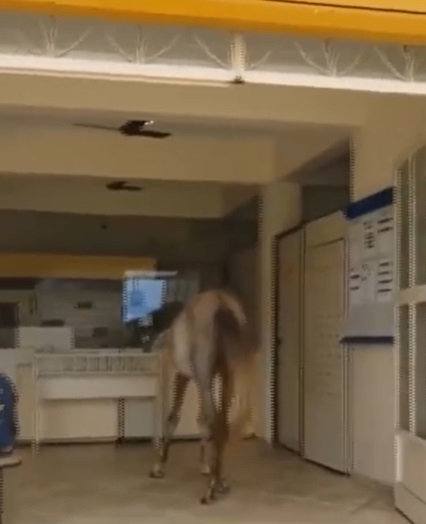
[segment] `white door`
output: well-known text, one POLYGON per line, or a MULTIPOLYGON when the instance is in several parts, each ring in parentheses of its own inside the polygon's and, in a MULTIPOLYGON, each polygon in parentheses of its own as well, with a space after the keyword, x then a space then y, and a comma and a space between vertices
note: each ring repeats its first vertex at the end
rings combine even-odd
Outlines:
POLYGON ((398 279, 396 345, 396 414, 397 424, 396 447, 397 454, 395 496, 396 506, 415 524, 426 524, 426 518, 426 147, 423 147, 402 165, 397 182, 397 253, 398 279))
POLYGON ((304 378, 304 437, 303 454, 305 458, 338 471, 346 472, 348 468, 347 452, 346 349, 340 342, 345 308, 345 249, 343 237, 345 225, 343 216, 339 212, 307 225, 304 280, 304 352, 303 356, 304 378))
POLYGON ((298 230, 282 237, 278 242, 278 306, 277 375, 277 438, 279 443, 296 452, 301 452, 300 411, 300 382, 301 324, 301 306, 302 284, 301 278, 302 262, 303 230, 298 230))

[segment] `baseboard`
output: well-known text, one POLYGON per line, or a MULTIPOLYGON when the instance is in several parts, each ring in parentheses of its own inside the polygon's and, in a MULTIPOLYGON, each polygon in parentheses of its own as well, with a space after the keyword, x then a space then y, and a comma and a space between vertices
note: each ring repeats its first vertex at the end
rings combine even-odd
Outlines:
MULTIPOLYGON (((148 443, 148 444, 152 443, 153 439, 152 437, 125 437, 117 439, 116 444, 135 444, 148 443)), ((173 438, 173 442, 192 442, 200 440, 200 436, 178 436, 173 438)))
MULTIPOLYGON (((83 445, 118 444, 116 445, 133 444, 152 444, 152 437, 133 437, 113 438, 109 437, 107 438, 84 438, 62 439, 44 439, 38 443, 40 446, 49 445, 60 446, 83 445)), ((177 436, 173 438, 173 442, 181 442, 183 443, 196 442, 200 440, 200 435, 189 435, 187 436, 177 436)), ((16 448, 32 446, 34 442, 28 439, 22 439, 17 442, 16 448)), ((257 439, 256 435, 253 433, 243 436, 243 441, 257 439)))
MULTIPOLYGON (((71 440, 67 439, 44 439, 38 443, 40 446, 47 445, 61 446, 80 445, 88 445, 113 444, 118 440, 115 438, 76 438, 71 440)), ((26 447, 34 445, 34 441, 25 439, 18 441, 16 447, 26 447)))

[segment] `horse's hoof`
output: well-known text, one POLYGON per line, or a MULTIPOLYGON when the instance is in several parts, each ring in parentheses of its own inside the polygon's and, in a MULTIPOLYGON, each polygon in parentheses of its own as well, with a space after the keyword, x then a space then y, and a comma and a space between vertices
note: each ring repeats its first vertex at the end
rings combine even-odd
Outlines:
POLYGON ((207 505, 211 504, 214 500, 215 499, 208 495, 205 495, 200 499, 200 503, 203 505, 207 505))
POLYGON ((209 487, 201 499, 200 502, 202 505, 207 505, 213 503, 215 499, 215 489, 213 486, 209 486, 209 487))
POLYGON ((159 468, 155 467, 150 471, 149 476, 152 479, 160 479, 164 478, 165 475, 163 470, 159 468))
POLYGON ((230 489, 230 487, 228 483, 224 480, 222 480, 216 487, 216 492, 221 495, 224 495, 229 493, 230 489))

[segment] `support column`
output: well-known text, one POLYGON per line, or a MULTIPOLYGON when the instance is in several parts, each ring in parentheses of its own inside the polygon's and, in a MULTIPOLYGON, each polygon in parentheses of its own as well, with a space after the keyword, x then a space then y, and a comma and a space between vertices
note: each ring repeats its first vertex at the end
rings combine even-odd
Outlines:
MULTIPOLYGON (((352 432, 354 472, 379 481, 392 484, 395 477, 394 439, 395 435, 395 375, 394 371, 395 357, 394 347, 374 345, 372 346, 354 346, 351 355, 350 390, 350 407, 352 432)), ((418 110, 418 100, 406 99, 393 99, 389 97, 377 106, 367 125, 354 134, 353 147, 352 200, 357 200, 394 184, 395 171, 400 161, 414 149, 426 127, 424 112, 418 110)))
POLYGON ((255 426, 256 434, 270 442, 272 438, 272 348, 273 340, 275 291, 274 286, 274 263, 273 242, 275 235, 292 228, 300 223, 302 210, 301 189, 298 185, 285 182, 276 182, 264 187, 261 200, 260 217, 260 238, 259 242, 260 270, 260 327, 261 353, 260 357, 262 364, 259 368, 260 382, 259 403, 256 407, 255 426))

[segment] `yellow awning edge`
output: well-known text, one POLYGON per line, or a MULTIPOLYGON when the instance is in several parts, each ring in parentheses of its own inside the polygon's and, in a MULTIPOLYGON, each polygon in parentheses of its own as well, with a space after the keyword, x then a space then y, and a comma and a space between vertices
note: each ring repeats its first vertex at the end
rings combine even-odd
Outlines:
POLYGON ((125 21, 210 27, 210 28, 243 31, 286 33, 327 38, 392 42, 411 44, 426 44, 426 0, 420 0, 329 0, 325 1, 277 0, 0 0, 0 9, 21 12, 54 15, 68 15, 80 17, 94 17, 125 21))

